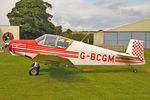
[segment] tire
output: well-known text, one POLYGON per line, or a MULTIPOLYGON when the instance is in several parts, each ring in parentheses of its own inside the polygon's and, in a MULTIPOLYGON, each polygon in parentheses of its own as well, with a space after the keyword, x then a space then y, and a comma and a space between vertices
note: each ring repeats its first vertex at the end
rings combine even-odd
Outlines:
POLYGON ((38 67, 38 70, 40 70, 40 66, 38 65, 37 69, 38 67))
POLYGON ((29 71, 29 75, 33 76, 37 76, 39 74, 39 70, 38 67, 31 67, 29 71))

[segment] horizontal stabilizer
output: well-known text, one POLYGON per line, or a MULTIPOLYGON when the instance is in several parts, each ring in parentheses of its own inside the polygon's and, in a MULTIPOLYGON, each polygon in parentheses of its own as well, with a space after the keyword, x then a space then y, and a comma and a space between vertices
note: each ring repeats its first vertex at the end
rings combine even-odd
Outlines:
POLYGON ((144 62, 144 61, 137 57, 132 55, 121 53, 117 55, 120 57, 127 58, 130 60, 134 60, 132 59, 138 60, 144 62))

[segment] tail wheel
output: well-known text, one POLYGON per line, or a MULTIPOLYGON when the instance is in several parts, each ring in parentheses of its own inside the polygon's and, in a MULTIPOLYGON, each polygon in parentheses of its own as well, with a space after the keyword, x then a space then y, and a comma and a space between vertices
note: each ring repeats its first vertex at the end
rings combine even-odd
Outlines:
POLYGON ((136 69, 132 69, 134 70, 132 71, 136 73, 138 71, 136 69))
POLYGON ((37 67, 31 67, 29 71, 29 75, 33 76, 37 76, 39 73, 39 68, 37 67))

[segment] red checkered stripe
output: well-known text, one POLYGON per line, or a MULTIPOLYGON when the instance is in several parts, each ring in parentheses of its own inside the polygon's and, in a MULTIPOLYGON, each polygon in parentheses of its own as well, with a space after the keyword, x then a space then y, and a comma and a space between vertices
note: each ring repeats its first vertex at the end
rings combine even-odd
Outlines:
POLYGON ((142 41, 135 41, 137 40, 133 41, 132 50, 132 55, 136 56, 142 60, 144 61, 144 56, 143 43, 142 41))

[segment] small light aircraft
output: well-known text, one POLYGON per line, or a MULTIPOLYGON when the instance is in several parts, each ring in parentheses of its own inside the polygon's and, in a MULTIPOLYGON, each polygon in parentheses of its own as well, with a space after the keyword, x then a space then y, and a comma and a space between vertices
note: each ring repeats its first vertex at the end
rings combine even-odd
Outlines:
MULTIPOLYGON (((39 74, 39 70, 40 68, 39 63, 42 63, 47 65, 50 64, 58 64, 58 65, 62 62, 70 63, 71 64, 66 66, 75 65, 140 65, 145 64, 144 56, 143 41, 131 39, 128 46, 126 53, 122 53, 107 49, 88 44, 84 43, 80 41, 76 41, 71 39, 60 36, 54 35, 46 34, 34 40, 14 40, 10 41, 9 45, 9 49, 12 54, 20 55, 25 56, 32 59, 32 60, 36 62, 32 64, 30 69, 29 72, 30 75, 35 76, 39 74)), ((136 69, 133 69, 134 72, 136 72, 136 69)))

